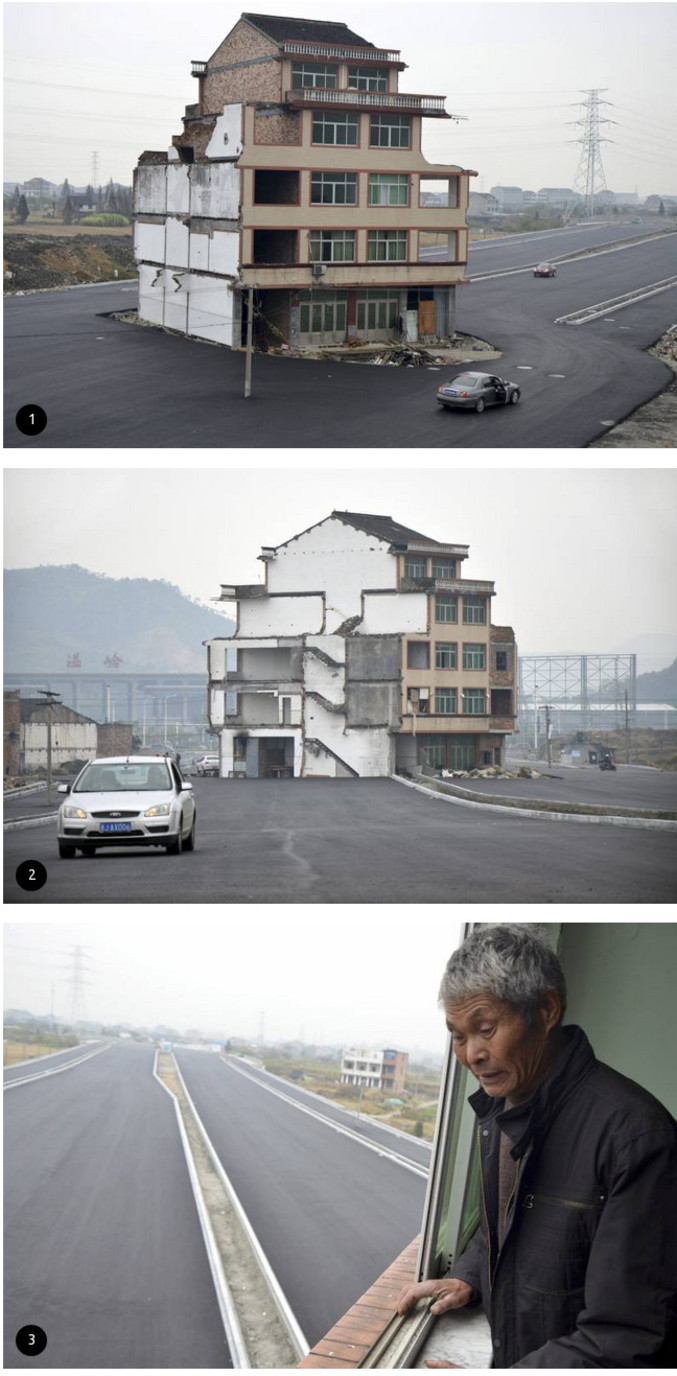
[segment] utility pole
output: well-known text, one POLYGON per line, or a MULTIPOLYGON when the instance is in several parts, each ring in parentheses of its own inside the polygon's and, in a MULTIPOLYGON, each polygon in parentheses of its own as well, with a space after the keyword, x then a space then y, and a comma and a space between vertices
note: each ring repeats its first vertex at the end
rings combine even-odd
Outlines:
POLYGON ((625 702, 624 708, 625 726, 626 761, 627 765, 630 763, 630 738, 629 715, 629 709, 628 692, 626 687, 624 696, 625 702))
POLYGON ((244 395, 245 399, 250 397, 251 391, 252 354, 253 338, 254 291, 250 285, 248 292, 247 338, 246 347, 246 362, 244 395))
POLYGON ((581 145, 581 153, 572 189, 572 194, 565 211, 564 220, 568 221, 574 212, 578 197, 582 197, 584 201, 586 218, 591 219, 594 215, 594 197, 599 191, 607 189, 600 147, 601 142, 611 141, 600 136, 600 125, 617 122, 600 117, 600 107, 612 103, 599 98, 601 91, 608 88, 589 88, 581 92, 587 96, 587 100, 574 103, 583 107, 584 113, 582 119, 567 122, 582 127, 582 137, 571 141, 581 145))
POLYGON ((47 803, 49 806, 52 802, 52 740, 53 708, 56 701, 61 701, 61 695, 47 690, 38 690, 39 694, 46 697, 47 717, 47 803))
POLYGON ((545 713, 546 731, 547 762, 550 767, 552 762, 551 751, 551 714, 552 708, 550 704, 546 704, 544 708, 545 713))

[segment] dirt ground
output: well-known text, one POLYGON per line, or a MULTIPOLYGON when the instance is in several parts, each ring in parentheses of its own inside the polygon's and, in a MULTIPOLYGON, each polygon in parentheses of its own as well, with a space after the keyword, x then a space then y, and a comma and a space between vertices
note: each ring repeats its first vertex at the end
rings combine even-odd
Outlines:
POLYGON ((50 232, 11 234, 5 238, 3 267, 4 291, 9 293, 56 288, 71 285, 136 277, 137 271, 133 255, 133 240, 130 228, 84 233, 75 226, 75 233, 71 235, 50 232))
POLYGON ((603 436, 592 442, 589 447, 617 447, 640 448, 658 447, 675 448, 677 443, 677 325, 670 328, 648 352, 668 365, 676 376, 660 394, 638 409, 630 416, 603 436))

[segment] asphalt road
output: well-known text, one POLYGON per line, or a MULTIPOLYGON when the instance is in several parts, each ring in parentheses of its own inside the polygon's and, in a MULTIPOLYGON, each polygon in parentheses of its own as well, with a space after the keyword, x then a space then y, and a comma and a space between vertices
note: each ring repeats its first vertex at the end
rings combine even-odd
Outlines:
POLYGON ((303 1106, 311 1107, 333 1121, 345 1126, 367 1140, 405 1157, 413 1163, 427 1170, 430 1164, 431 1148, 430 1144, 405 1133, 393 1130, 376 1122, 368 1115, 349 1111, 301 1087, 252 1065, 235 1062, 238 1067, 253 1079, 283 1093, 303 1106))
POLYGON ((677 895, 677 866, 674 834, 600 823, 551 822, 469 809, 419 793, 391 780, 264 780, 240 782, 206 778, 194 780, 198 814, 196 851, 173 857, 153 850, 106 853, 64 861, 58 858, 54 823, 5 834, 5 901, 9 903, 297 903, 412 903, 669 902, 677 895), (17 866, 26 859, 41 860, 48 869, 47 884, 37 893, 25 893, 14 880, 17 866))
POLYGON ((152 1077, 154 1048, 119 1044, 71 1071, 4 1093, 4 1185, 5 1207, 4 1261, 5 1367, 62 1368, 222 1368, 230 1362, 171 1099, 152 1077), (15 1345, 16 1332, 26 1324, 38 1324, 47 1333, 47 1347, 40 1357, 22 1357, 15 1345))
POLYGON ((53 1053, 49 1055, 36 1057, 26 1062, 3 1068, 3 1085, 16 1081, 30 1078, 41 1079, 46 1070, 55 1071, 93 1052, 105 1044, 99 1040, 93 1040, 81 1044, 75 1047, 53 1053))
POLYGON ((472 241, 469 246, 468 276, 518 267, 531 266, 543 261, 557 261, 561 256, 617 243, 628 242, 641 238, 652 232, 651 224, 644 223, 639 225, 600 224, 571 226, 561 229, 537 231, 491 239, 472 241))
MULTIPOLYGON (((434 393, 447 370, 376 368, 317 360, 257 356, 253 366, 253 396, 243 400, 244 354, 110 319, 106 313, 135 308, 137 288, 133 284, 93 287, 5 299, 5 444, 11 448, 263 448, 552 448, 584 446, 667 385, 673 376, 667 366, 642 352, 675 321, 677 287, 621 310, 615 318, 579 326, 555 325, 555 317, 674 275, 677 256, 677 235, 563 265, 554 280, 535 280, 529 272, 470 284, 458 290, 457 329, 489 340, 504 352, 498 370, 521 381, 524 397, 517 408, 494 408, 482 415, 440 411, 434 393), (36 438, 23 437, 13 421, 20 406, 39 403, 49 416, 46 430, 36 438)), ((483 243, 470 260, 473 274, 502 269, 510 253, 534 262, 544 251, 540 235, 498 251, 483 243)), ((599 228, 564 233, 575 236, 577 248, 599 237, 599 228)))
POLYGON ((320 1339, 419 1232, 427 1182, 405 1168, 361 1146, 260 1088, 214 1055, 175 1048, 176 1057, 195 1106, 300 1325, 311 1345, 320 1339))
POLYGON ((598 767, 564 767, 555 763, 550 767, 539 762, 536 767, 558 778, 543 777, 535 779, 458 779, 453 782, 473 793, 597 804, 607 804, 644 809, 677 810, 677 772, 662 772, 619 764, 615 773, 600 771, 598 767))

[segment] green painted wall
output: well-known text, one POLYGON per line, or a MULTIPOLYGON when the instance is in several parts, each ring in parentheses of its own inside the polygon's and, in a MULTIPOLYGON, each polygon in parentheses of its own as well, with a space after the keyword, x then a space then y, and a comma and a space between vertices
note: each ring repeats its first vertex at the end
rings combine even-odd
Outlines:
POLYGON ((677 923, 574 923, 562 922, 558 948, 567 981, 569 997, 565 1022, 579 1024, 586 1033, 598 1058, 645 1087, 677 1116, 677 1061, 675 1057, 677 988, 677 923))

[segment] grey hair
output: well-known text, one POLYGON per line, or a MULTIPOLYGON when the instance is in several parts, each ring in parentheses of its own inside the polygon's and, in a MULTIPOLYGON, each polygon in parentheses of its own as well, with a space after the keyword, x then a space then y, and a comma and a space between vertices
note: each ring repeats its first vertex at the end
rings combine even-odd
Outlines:
POLYGON ((534 925, 504 924, 475 929, 449 958, 439 990, 439 1002, 444 1006, 462 1002, 475 994, 486 993, 517 1008, 526 1022, 531 1025, 546 991, 555 990, 561 998, 561 1022, 566 1008, 566 983, 559 960, 544 936, 534 925))

